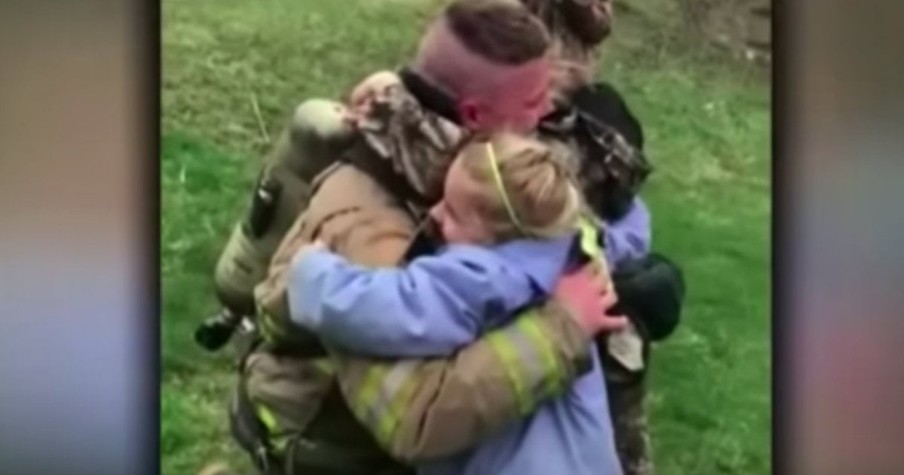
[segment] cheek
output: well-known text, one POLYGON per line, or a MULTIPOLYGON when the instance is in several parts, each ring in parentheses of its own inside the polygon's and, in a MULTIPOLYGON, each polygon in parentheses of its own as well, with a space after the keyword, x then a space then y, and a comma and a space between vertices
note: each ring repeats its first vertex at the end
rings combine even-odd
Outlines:
POLYGON ((448 241, 448 240, 452 239, 457 232, 454 222, 447 216, 442 205, 437 205, 430 210, 429 215, 436 225, 435 229, 439 230, 443 238, 448 241))
POLYGON ((469 223, 464 223, 446 217, 441 224, 442 235, 444 240, 449 243, 471 243, 476 242, 477 238, 474 227, 469 223))
POLYGON ((492 131, 500 127, 500 123, 504 122, 506 115, 504 110, 497 108, 487 107, 482 109, 475 119, 474 123, 476 124, 475 130, 482 131, 492 131))
POLYGON ((552 112, 554 110, 554 106, 551 93, 548 93, 540 105, 537 109, 536 114, 538 118, 541 118, 552 112))
POLYGON ((530 124, 536 122, 539 117, 541 117, 541 106, 526 106, 523 104, 516 104, 509 107, 511 117, 516 118, 519 123, 524 124, 530 124))
POLYGON ((461 230, 455 223, 450 220, 447 220, 442 223, 441 227, 443 239, 448 243, 458 243, 462 242, 461 230))
POLYGON ((432 207, 429 211, 429 217, 438 224, 442 226, 443 215, 442 204, 432 207))
POLYGON ((548 94, 541 102, 533 106, 526 111, 525 116, 537 122, 543 117, 552 111, 553 105, 548 94))
POLYGON ((466 222, 458 222, 454 223, 452 232, 459 242, 472 243, 480 243, 484 241, 486 232, 481 222, 477 220, 470 220, 466 222))

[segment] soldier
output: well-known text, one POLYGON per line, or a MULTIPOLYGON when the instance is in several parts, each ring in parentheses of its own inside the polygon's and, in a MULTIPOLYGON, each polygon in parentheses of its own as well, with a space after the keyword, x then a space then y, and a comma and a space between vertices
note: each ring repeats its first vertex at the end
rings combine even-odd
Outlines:
POLYGON ((555 58, 554 88, 563 94, 568 95, 582 85, 590 85, 595 75, 599 45, 610 35, 612 18, 612 0, 520 0, 524 5, 544 23, 550 33, 553 42, 552 51, 555 58))
MULTIPOLYGON (((529 132, 548 109, 548 37, 543 27, 522 8, 506 0, 462 1, 453 2, 429 30, 412 65, 387 82, 385 74, 351 115, 324 103, 303 106, 317 111, 318 126, 306 126, 303 133, 284 135, 280 157, 301 166, 282 165, 294 175, 295 198, 285 207, 308 205, 279 244, 264 281, 254 289, 257 323, 240 363, 240 379, 230 412, 233 432, 263 473, 395 474, 409 472, 399 461, 423 460, 459 452, 533 411, 539 404, 559 394, 551 389, 564 386, 587 369, 589 340, 597 331, 622 328, 627 320, 605 315, 607 301, 591 267, 562 279, 552 302, 528 311, 490 337, 484 337, 448 359, 385 361, 353 357, 323 346, 316 337, 289 324, 285 291, 287 266, 299 246, 317 239, 354 262, 372 266, 396 265, 430 244, 421 231, 427 206, 438 199, 445 170, 458 147, 477 134, 505 128, 529 132), (300 153, 316 153, 305 146, 313 135, 325 162, 300 153), (299 183, 330 160, 339 161, 325 167, 309 187, 299 183), (529 364, 537 358, 520 358, 521 354, 546 355, 541 366, 529 364), (348 129, 342 117, 351 117, 354 127, 348 129), (318 128, 325 123, 334 126, 328 131, 318 128)), ((240 227, 239 251, 272 234, 266 225, 281 213, 280 186, 265 187, 278 167, 272 165, 260 180, 250 219, 240 227)), ((248 299, 234 298, 232 316, 247 313, 248 299)))
MULTIPOLYGON (((585 194, 599 216, 610 222, 635 221, 641 237, 633 236, 635 241, 648 243, 650 238, 649 216, 644 204, 636 195, 651 170, 643 155, 643 133, 640 124, 617 91, 609 84, 594 82, 600 45, 611 34, 612 0, 521 0, 523 4, 547 26, 552 37, 555 60, 554 93, 557 109, 543 120, 540 129, 571 144, 582 153, 580 177, 584 184, 585 194)), ((625 262, 613 262, 618 292, 623 302, 631 301, 631 308, 625 310, 631 321, 629 328, 611 335, 602 335, 599 345, 604 366, 618 452, 626 475, 650 475, 654 474, 645 402, 646 392, 645 376, 648 371, 650 341, 661 340, 673 331, 677 324, 684 293, 684 283, 679 268, 660 255, 646 256, 649 249, 635 245, 625 262)))

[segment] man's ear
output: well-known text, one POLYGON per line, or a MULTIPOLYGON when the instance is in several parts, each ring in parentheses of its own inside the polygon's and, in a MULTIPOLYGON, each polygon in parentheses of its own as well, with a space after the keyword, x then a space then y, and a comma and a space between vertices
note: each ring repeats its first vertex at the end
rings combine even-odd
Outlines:
POLYGON ((472 99, 463 99, 457 103, 458 114, 463 126, 468 129, 477 129, 482 119, 482 112, 478 102, 472 99))

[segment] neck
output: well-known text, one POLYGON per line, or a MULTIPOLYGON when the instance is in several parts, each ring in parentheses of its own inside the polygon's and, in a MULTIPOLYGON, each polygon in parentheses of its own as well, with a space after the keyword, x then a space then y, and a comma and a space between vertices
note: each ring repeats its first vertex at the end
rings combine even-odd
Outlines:
POLYGON ((405 88, 418 102, 421 106, 430 111, 457 125, 462 125, 455 100, 451 95, 438 86, 430 82, 428 78, 410 68, 406 67, 399 71, 399 76, 405 88))

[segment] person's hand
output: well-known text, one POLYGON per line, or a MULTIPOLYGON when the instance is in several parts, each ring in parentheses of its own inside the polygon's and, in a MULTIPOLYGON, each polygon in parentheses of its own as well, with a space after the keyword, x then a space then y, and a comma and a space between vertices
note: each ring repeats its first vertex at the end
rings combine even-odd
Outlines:
POLYGON ((369 76, 360 83, 354 87, 347 97, 347 103, 348 109, 346 115, 346 120, 350 123, 354 124, 361 118, 367 116, 370 111, 370 104, 379 94, 383 93, 390 87, 396 84, 400 84, 400 80, 396 74, 390 71, 380 71, 369 76))
POLYGON ((600 332, 608 332, 615 331, 625 328, 628 323, 627 317, 621 315, 615 316, 606 314, 617 304, 617 296, 612 288, 607 289, 588 265, 563 275, 557 283, 553 296, 575 313, 579 323, 589 335, 595 335, 600 332))

